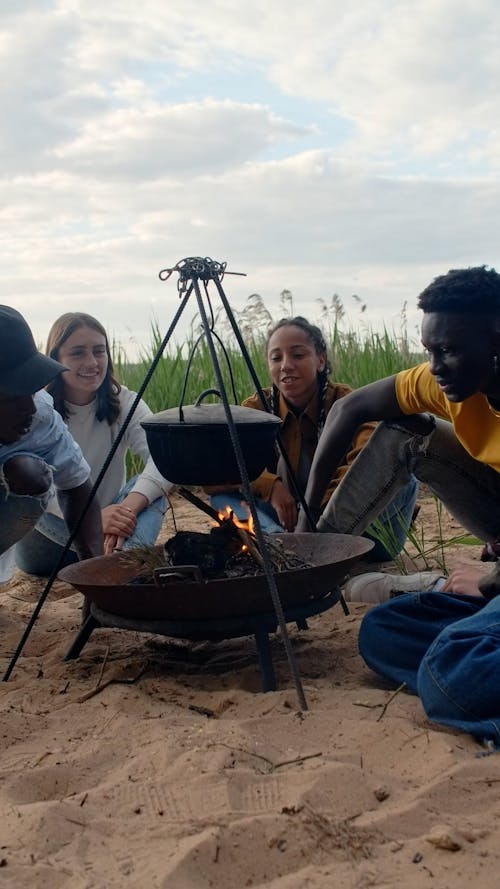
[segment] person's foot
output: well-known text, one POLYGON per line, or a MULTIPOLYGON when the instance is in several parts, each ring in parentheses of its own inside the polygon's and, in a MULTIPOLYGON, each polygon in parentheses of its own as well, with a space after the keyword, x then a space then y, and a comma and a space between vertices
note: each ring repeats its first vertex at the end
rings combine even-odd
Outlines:
MULTIPOLYGON (((380 603, 400 594, 410 592, 430 591, 435 588, 438 581, 444 579, 443 574, 437 572, 421 572, 409 575, 394 575, 375 572, 370 572, 356 576, 347 583, 343 591, 346 602, 380 603)), ((442 585, 438 584, 437 589, 442 585)))

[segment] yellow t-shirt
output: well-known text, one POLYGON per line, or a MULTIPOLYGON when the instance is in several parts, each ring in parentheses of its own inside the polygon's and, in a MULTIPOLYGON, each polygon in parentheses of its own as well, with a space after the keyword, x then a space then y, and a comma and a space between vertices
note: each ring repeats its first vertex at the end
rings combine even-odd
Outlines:
POLYGON ((396 395, 401 410, 406 414, 428 411, 452 423, 457 437, 465 449, 477 460, 490 466, 500 473, 500 412, 494 411, 484 394, 477 393, 460 403, 450 402, 439 388, 429 368, 429 364, 425 363, 396 374, 396 395))

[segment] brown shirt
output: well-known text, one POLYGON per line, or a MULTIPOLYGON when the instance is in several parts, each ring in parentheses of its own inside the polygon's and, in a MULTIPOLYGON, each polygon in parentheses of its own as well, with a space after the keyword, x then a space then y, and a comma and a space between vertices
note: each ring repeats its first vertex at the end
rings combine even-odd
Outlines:
MULTIPOLYGON (((302 413, 296 415, 290 408, 282 394, 280 392, 278 410, 283 423, 281 430, 281 437, 294 472, 298 476, 302 473, 304 465, 310 465, 316 449, 318 438, 318 394, 316 393, 302 413)), ((326 504, 337 485, 371 435, 375 427, 375 423, 366 423, 359 427, 345 458, 345 462, 340 464, 330 481, 322 502, 322 507, 326 504)), ((277 458, 275 464, 267 468, 252 484, 252 491, 263 500, 269 500, 275 482, 279 476, 275 473, 277 458)), ((349 394, 353 390, 346 384, 329 382, 325 396, 325 409, 327 414, 336 400, 349 394)), ((264 410, 259 397, 256 393, 243 401, 244 406, 264 410)), ((267 387, 264 391, 266 398, 270 399, 271 389, 267 387)), ((287 479, 281 479, 285 484, 287 479)))

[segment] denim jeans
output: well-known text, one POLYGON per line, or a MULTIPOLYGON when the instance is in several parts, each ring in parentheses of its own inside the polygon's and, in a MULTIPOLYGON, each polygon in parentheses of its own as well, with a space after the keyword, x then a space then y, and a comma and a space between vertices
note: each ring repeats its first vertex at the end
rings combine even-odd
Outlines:
POLYGON ((380 423, 334 492, 318 523, 318 530, 361 535, 413 475, 429 487, 461 525, 484 540, 494 541, 500 539, 500 474, 489 466, 474 459, 459 442, 450 423, 436 418, 434 429, 425 436, 413 433, 404 428, 403 423, 380 423))
MULTIPOLYGON (((375 541, 375 547, 368 555, 368 561, 384 561, 392 559, 402 548, 406 539, 408 527, 411 523, 418 487, 415 479, 412 475, 408 481, 396 494, 385 510, 377 517, 381 527, 381 539, 386 537, 391 543, 391 552, 388 551, 381 540, 377 539, 378 533, 375 529, 367 528, 365 536, 375 541)), ((245 495, 241 492, 234 492, 214 495, 210 499, 211 505, 222 512, 226 506, 230 507, 238 518, 243 521, 247 519, 249 510, 243 502, 245 495)), ((269 502, 256 498, 257 510, 262 530, 268 533, 278 533, 283 531, 276 512, 269 502)))
MULTIPOLYGON (((247 521, 249 514, 249 508, 244 501, 244 493, 240 491, 223 493, 216 494, 210 497, 210 502, 213 507, 221 512, 225 511, 226 505, 230 508, 238 519, 242 521, 247 521)), ((283 528, 279 523, 278 517, 276 512, 270 503, 259 498, 255 498, 257 511, 262 530, 268 533, 276 533, 283 532, 283 528)))
POLYGON ((500 595, 489 602, 483 598, 428 592, 402 595, 375 607, 365 615, 360 628, 359 650, 366 663, 376 672, 398 684, 405 682, 409 690, 419 695, 428 717, 433 721, 469 732, 479 739, 490 739, 500 746, 500 595))
MULTIPOLYGON (((58 560, 68 537, 68 531, 64 519, 46 511, 37 522, 35 530, 16 545, 16 565, 27 573, 43 576, 50 574, 58 560)), ((123 550, 154 544, 160 531, 166 509, 166 497, 160 497, 139 513, 134 533, 124 543, 123 550)), ((116 498, 115 503, 121 503, 133 487, 137 477, 133 477, 122 488, 116 498)), ((79 560, 73 548, 67 554, 64 565, 79 560)))
MULTIPOLYGON (((0 582, 5 582, 9 580, 15 567, 14 545, 33 529, 45 511, 51 492, 50 486, 47 493, 39 496, 13 494, 9 489, 1 467, 0 468, 0 582)), ((52 472, 44 461, 35 455, 28 455, 34 460, 38 460, 43 466, 45 472, 49 471, 51 478, 52 472)))

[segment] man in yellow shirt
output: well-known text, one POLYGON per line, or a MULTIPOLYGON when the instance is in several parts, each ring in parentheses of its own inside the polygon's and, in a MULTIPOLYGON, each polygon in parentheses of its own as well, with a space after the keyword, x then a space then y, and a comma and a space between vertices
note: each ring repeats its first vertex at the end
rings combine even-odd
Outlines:
MULTIPOLYGON (((312 463, 306 497, 312 516, 319 516, 322 492, 359 424, 374 420, 382 421, 342 480, 318 522, 318 530, 359 534, 412 474, 427 484, 462 525, 486 541, 493 558, 500 549, 500 275, 494 269, 479 267, 452 271, 435 279, 419 296, 418 305, 423 311, 422 342, 430 361, 359 389, 335 404, 329 414, 312 463)), ((500 743, 500 597, 495 586, 481 586, 471 593, 425 592, 398 596, 373 609, 363 619, 359 643, 362 656, 375 671, 419 694, 429 718, 500 743)), ((301 514, 296 530, 307 530, 307 522, 301 514)))
MULTIPOLYGON (((432 282, 419 297, 419 307, 423 309, 422 342, 429 356, 429 361, 408 370, 365 386, 338 401, 329 413, 312 464, 305 497, 314 518, 320 514, 323 491, 359 425, 374 420, 382 421, 342 481, 318 523, 318 530, 359 534, 408 479, 411 473, 427 484, 462 525, 486 541, 493 542, 500 538, 500 277, 494 269, 478 268, 451 271, 432 282), (349 509, 349 504, 364 504, 362 509, 349 509)), ((296 530, 307 530, 307 521, 302 514, 296 530)))

